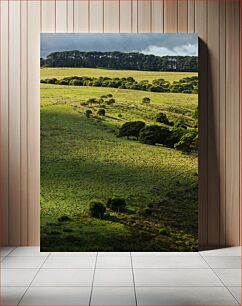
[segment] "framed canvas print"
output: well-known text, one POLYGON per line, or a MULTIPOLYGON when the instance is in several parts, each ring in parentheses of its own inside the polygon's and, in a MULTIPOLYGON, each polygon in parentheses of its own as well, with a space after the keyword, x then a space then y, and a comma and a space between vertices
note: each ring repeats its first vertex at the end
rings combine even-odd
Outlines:
POLYGON ((60 34, 42 33, 40 66, 41 122, 41 251, 151 251, 196 251, 198 247, 198 73, 198 38, 196 34, 181 33, 157 34, 82 34, 60 34))

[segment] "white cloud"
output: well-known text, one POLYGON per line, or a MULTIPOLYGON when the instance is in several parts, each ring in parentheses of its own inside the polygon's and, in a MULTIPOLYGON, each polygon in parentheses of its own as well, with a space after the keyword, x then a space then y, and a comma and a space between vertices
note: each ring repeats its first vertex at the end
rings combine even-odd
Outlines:
POLYGON ((171 49, 170 49, 166 47, 154 46, 150 46, 147 48, 141 51, 142 53, 147 54, 152 54, 158 56, 168 56, 166 55, 173 56, 178 56, 176 55, 183 56, 197 56, 198 54, 198 50, 197 45, 193 44, 187 44, 185 45, 178 46, 171 49))

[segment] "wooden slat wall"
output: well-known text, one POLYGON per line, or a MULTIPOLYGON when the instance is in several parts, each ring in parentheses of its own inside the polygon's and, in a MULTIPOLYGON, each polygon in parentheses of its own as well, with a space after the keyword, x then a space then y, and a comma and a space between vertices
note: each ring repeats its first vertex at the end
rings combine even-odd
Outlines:
POLYGON ((43 22, 40 18, 40 1, 37 0, 28 2, 28 44, 27 48, 28 56, 28 106, 28 177, 28 245, 39 245, 39 239, 40 222, 39 218, 40 206, 40 195, 39 191, 40 181, 40 88, 39 84, 40 80, 39 72, 40 44, 40 26, 43 22))
POLYGON ((9 4, 9 59, 8 63, 9 75, 8 85, 9 113, 8 115, 9 119, 9 127, 8 125, 9 138, 9 205, 8 209, 9 213, 9 220, 15 227, 15 231, 9 230, 9 243, 12 245, 19 245, 21 241, 20 236, 21 231, 20 222, 21 199, 20 186, 20 163, 21 159, 20 148, 20 95, 20 85, 21 81, 20 74, 20 34, 20 2, 12 1, 9 4))
POLYGON ((1 188, 2 216, 1 229, 3 233, 0 241, 5 245, 39 245, 39 215, 40 153, 39 58, 39 32, 46 32, 198 32, 200 41, 199 49, 200 57, 200 82, 199 105, 200 114, 199 143, 200 156, 199 163, 199 235, 200 245, 212 247, 238 245, 240 237, 240 185, 239 178, 240 130, 240 100, 240 61, 239 0, 227 1, 191 0, 52 0, 2 0, 0 8, 1 40, 1 111, 0 115, 1 139, 0 165, 1 169, 1 188))
POLYGON ((205 247, 208 243, 208 189, 207 191, 208 183, 208 177, 207 173, 208 167, 208 142, 207 144, 208 136, 208 118, 207 103, 208 99, 207 78, 208 73, 207 68, 207 25, 208 27, 207 18, 207 4, 208 6, 207 0, 203 1, 195 1, 195 30, 199 35, 199 103, 199 150, 200 154, 199 159, 199 217, 199 234, 200 244, 205 247))
POLYGON ((9 32, 9 27, 8 16, 9 6, 7 1, 1 3, 0 9, 0 13, 1 21, 0 19, 1 49, 1 55, 0 59, 1 65, 0 74, 0 103, 1 107, 0 112, 0 168, 0 179, 1 213, 3 221, 1 222, 1 238, 2 244, 6 245, 9 243, 8 236, 9 230, 8 232, 9 223, 8 221, 9 217, 8 210, 9 196, 8 198, 9 190, 9 166, 9 132, 8 128, 9 122, 8 118, 9 102, 9 92, 8 87, 9 81, 8 60, 9 56, 8 52, 9 38, 8 36, 9 32))
POLYGON ((240 11, 239 2, 235 1, 231 1, 231 3, 226 3, 226 121, 225 119, 226 129, 225 133, 226 141, 226 220, 225 218, 226 226, 226 231, 225 236, 227 245, 234 245, 240 238, 237 229, 237 225, 239 221, 240 210, 237 204, 240 199, 240 192, 238 182, 240 177, 239 170, 240 128, 239 120, 240 106, 238 102, 240 95, 239 89, 240 85, 240 59, 239 61, 240 53, 240 21, 240 11), (238 88, 238 91, 233 89, 238 88))

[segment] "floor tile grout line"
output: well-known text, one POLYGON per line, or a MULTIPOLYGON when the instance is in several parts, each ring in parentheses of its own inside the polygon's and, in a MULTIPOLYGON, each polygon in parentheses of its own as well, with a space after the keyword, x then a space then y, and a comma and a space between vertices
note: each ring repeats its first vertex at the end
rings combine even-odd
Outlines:
POLYGON ((29 287, 28 285, 25 291, 17 305, 18 306, 19 306, 24 297, 34 281, 40 271, 42 267, 45 263, 49 257, 50 256, 50 252, 46 257, 42 264, 40 266, 32 280, 29 285, 29 287))
MULTIPOLYGON (((185 268, 187 267, 181 268, 162 268, 156 267, 158 268, 133 268, 133 270, 211 270, 211 268, 185 268)), ((92 267, 84 268, 77 267, 67 268, 60 267, 58 268, 40 268, 43 270, 90 270, 94 269, 93 265, 92 267)), ((27 267, 29 268, 23 267, 14 267, 8 268, 10 267, 6 268, 0 268, 3 270, 27 270, 40 269, 37 267, 27 267)), ((94 268, 97 270, 132 270, 132 267, 128 268, 122 268, 116 267, 118 268, 94 268)), ((241 270, 238 268, 214 268, 217 270, 241 270)), ((233 287, 238 287, 236 286, 235 286, 233 287)))
MULTIPOLYGON (((242 301, 237 300, 237 299, 233 293, 231 292, 233 291, 230 291, 229 287, 225 286, 226 288, 236 301, 238 304, 238 305, 242 305, 241 304, 242 301)), ((241 287, 239 287, 240 289, 240 293, 241 291, 241 287)), ((232 287, 234 286, 229 286, 232 287)))
MULTIPOLYGON (((183 286, 173 285, 149 285, 146 286, 144 285, 140 286, 135 286, 137 288, 223 288, 228 287, 226 286, 220 285, 222 286, 206 286, 202 285, 198 286, 199 285, 194 286, 192 285, 188 286, 188 285, 183 286)), ((72 285, 60 286, 62 285, 53 285, 49 286, 45 285, 41 286, 40 285, 36 286, 31 286, 31 288, 91 288, 91 286, 85 285, 80 286, 72 285)), ((98 285, 100 286, 94 286, 92 287, 105 288, 133 288, 134 286, 123 286, 125 285, 119 286, 110 286, 104 285, 106 286, 102 286, 98 285)), ((6 287, 15 288, 27 287, 25 286, 2 286, 0 287, 6 287)), ((231 287, 235 287, 236 288, 240 286, 228 286, 231 287)))
POLYGON ((215 268, 212 268, 210 264, 206 261, 204 257, 201 256, 201 257, 208 265, 212 271, 220 281, 223 285, 224 289, 225 287, 229 293, 233 298, 235 301, 236 302, 240 305, 240 303, 238 302, 236 298, 228 288, 219 276, 214 269, 215 268))
POLYGON ((96 254, 94 269, 92 282, 90 296, 89 300, 89 304, 88 305, 90 306, 91 305, 92 297, 94 281, 96 268, 98 255, 98 251, 96 254))
POLYGON ((137 300, 136 288, 135 283, 134 272, 133 265, 132 254, 130 251, 130 257, 132 270, 133 284, 135 299, 135 305, 137 306, 138 305, 137 300))

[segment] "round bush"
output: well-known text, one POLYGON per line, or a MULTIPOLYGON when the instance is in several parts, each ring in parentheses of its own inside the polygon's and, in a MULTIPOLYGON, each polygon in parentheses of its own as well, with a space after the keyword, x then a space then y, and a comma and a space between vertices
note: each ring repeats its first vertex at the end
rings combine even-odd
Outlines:
POLYGON ((159 229, 159 234, 162 235, 166 236, 170 233, 169 232, 166 228, 163 227, 159 229))
POLYGON ((88 110, 85 111, 85 114, 88 119, 92 114, 92 111, 88 109, 88 110))
POLYGON ((107 208, 108 206, 111 210, 116 211, 118 212, 123 211, 125 210, 127 205, 126 206, 126 202, 125 199, 120 197, 115 196, 113 197, 108 199, 107 204, 107 208))
POLYGON ((100 201, 91 201, 89 204, 89 212, 91 217, 98 218, 102 219, 103 218, 106 211, 106 208, 104 204, 100 201))
POLYGON ((118 136, 121 137, 127 136, 128 137, 136 137, 138 139, 141 129, 145 127, 145 123, 141 121, 134 121, 132 122, 127 122, 123 124, 119 130, 119 132, 118 136))
POLYGON ((65 215, 61 216, 58 218, 59 223, 60 222, 64 222, 72 220, 71 219, 69 216, 65 215))
POLYGON ((115 103, 115 99, 113 98, 109 98, 111 99, 106 100, 106 104, 109 105, 114 104, 115 103))
POLYGON ((139 139, 140 142, 146 144, 152 145, 159 144, 166 144, 167 141, 171 135, 171 133, 168 127, 164 126, 152 125, 151 126, 147 126, 140 130, 139 139))
POLYGON ((149 97, 145 97, 142 99, 142 103, 147 104, 149 104, 151 100, 149 97))
POLYGON ((48 79, 46 80, 48 84, 57 84, 58 80, 55 78, 51 78, 53 79, 48 79))
POLYGON ((99 110, 98 108, 97 115, 101 116, 105 116, 106 113, 105 109, 101 108, 99 110))

